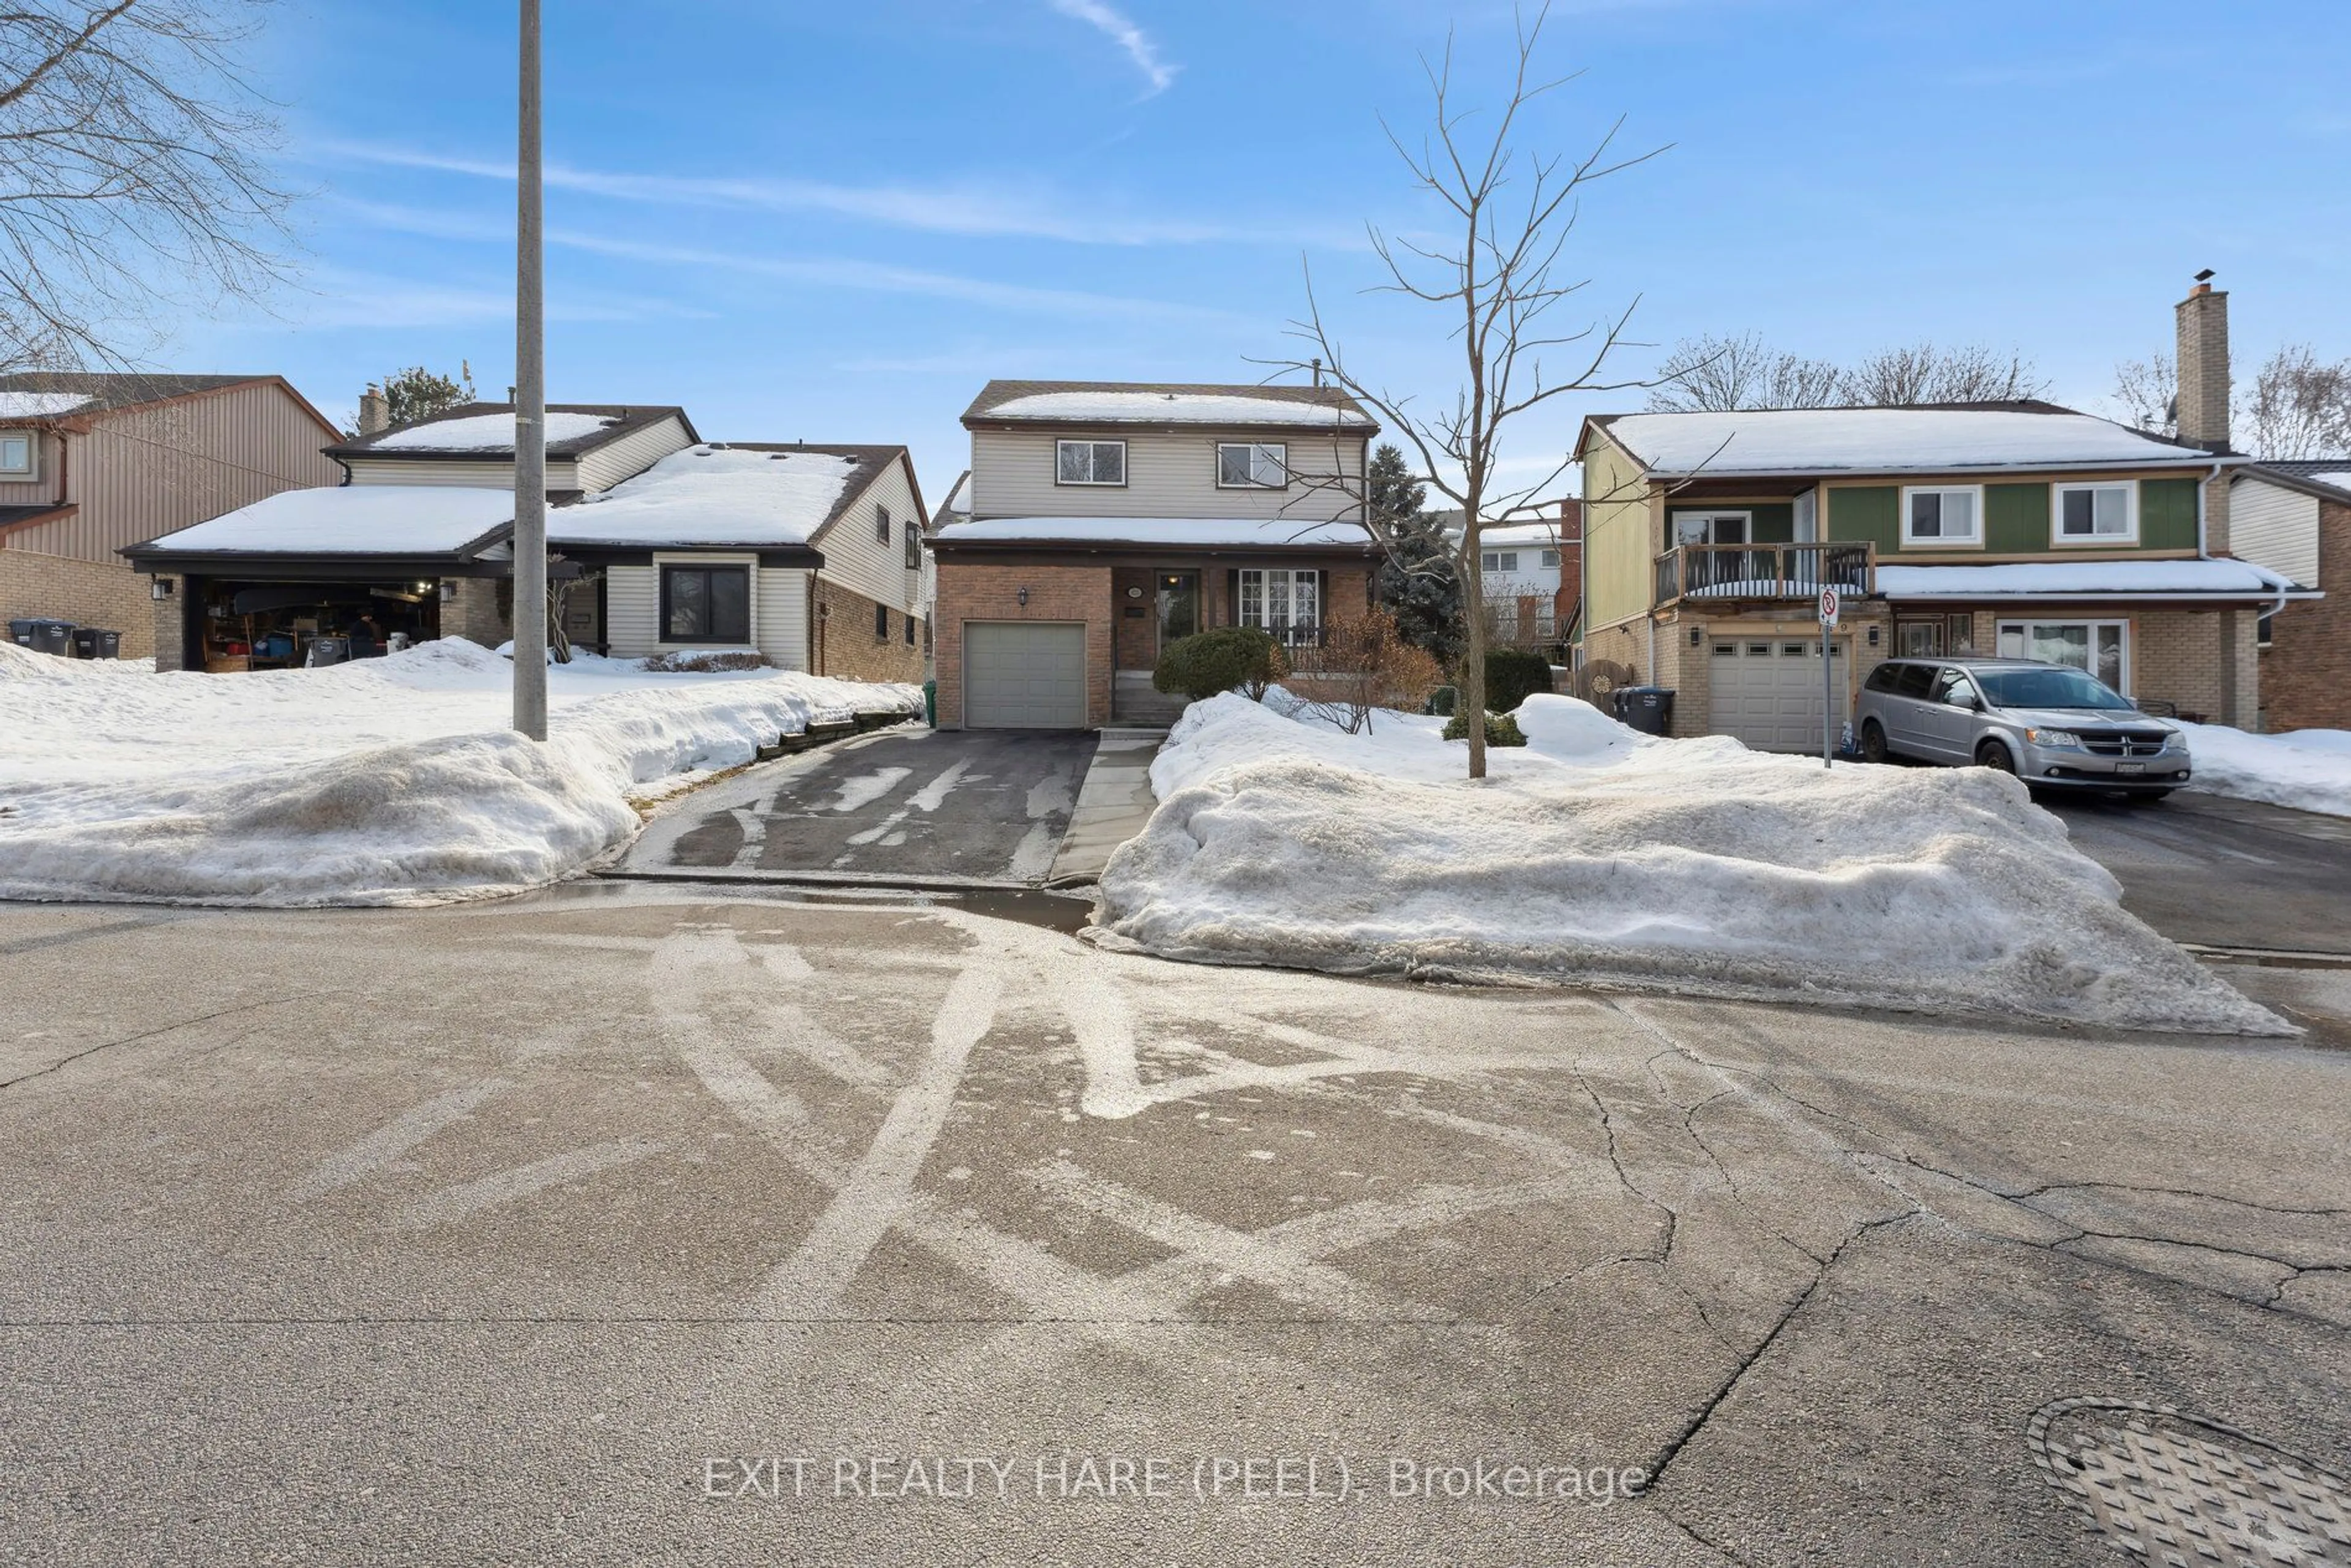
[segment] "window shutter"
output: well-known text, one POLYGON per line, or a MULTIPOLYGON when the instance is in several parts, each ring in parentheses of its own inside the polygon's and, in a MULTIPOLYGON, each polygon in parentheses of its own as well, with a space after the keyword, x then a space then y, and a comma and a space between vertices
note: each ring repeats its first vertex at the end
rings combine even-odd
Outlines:
POLYGON ((1221 624, 1239 625, 1239 594, 1238 582, 1239 573, 1238 569, 1228 569, 1227 572, 1227 591, 1224 608, 1224 619, 1221 624))

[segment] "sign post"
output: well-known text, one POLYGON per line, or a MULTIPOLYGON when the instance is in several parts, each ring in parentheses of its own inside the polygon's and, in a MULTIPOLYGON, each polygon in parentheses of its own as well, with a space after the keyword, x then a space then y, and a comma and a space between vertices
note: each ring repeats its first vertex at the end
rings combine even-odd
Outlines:
POLYGON ((1841 608, 1837 589, 1833 585, 1823 585, 1820 594, 1819 604, 1823 674, 1823 758, 1824 769, 1833 767, 1834 735, 1835 727, 1831 632, 1838 626, 1841 608))

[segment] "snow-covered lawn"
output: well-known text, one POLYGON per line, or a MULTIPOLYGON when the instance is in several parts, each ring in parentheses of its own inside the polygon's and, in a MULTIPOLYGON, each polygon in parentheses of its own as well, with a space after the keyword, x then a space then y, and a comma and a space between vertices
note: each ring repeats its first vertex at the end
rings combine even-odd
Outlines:
POLYGON ((746 763, 779 736, 864 712, 919 713, 919 687, 833 680, 771 670, 692 674, 649 674, 638 663, 585 656, 549 670, 550 740, 534 745, 509 732, 508 661, 457 638, 331 668, 223 675, 158 674, 139 664, 58 660, 0 643, 0 897, 195 902, 266 905, 421 904, 516 891, 571 874, 633 837, 642 821, 637 808, 709 772, 746 763))
POLYGON ((2195 789, 2315 812, 2351 817, 2351 731, 2317 729, 2259 736, 2221 726, 2181 725, 2188 735, 2195 789))
POLYGON ((1490 751, 1493 778, 1479 785, 1463 780, 1464 746, 1440 739, 1441 720, 1380 714, 1373 735, 1353 737, 1230 694, 1191 706, 1152 770, 1160 805, 1144 833, 1116 852, 1103 875, 1096 940, 1180 959, 1520 983, 1595 982, 1663 991, 2015 1016, 2147 1029, 2291 1033, 2119 906, 2119 887, 2012 779, 1983 770, 1868 768, 1752 753, 1730 739, 1656 740, 1636 735, 1571 697, 1535 696, 1518 714, 1529 747, 1490 751))

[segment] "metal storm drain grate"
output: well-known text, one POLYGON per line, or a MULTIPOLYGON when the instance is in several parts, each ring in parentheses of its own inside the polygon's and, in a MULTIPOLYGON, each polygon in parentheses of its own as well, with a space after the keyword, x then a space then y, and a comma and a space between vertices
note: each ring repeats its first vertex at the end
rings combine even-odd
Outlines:
POLYGON ((2116 1400, 2078 1398, 2052 1403, 2034 1413, 2026 1433, 2037 1461, 2053 1482, 2085 1507, 2101 1531, 2138 1563, 2167 1568, 2351 1568, 2351 1485, 2311 1462, 2240 1430, 2163 1406, 2116 1400))

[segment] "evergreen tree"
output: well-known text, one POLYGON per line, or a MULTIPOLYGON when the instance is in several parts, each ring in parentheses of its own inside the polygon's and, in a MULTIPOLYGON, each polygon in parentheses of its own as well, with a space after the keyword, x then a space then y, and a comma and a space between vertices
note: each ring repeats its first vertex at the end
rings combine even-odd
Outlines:
POLYGON ((1423 511, 1426 484, 1410 470, 1399 447, 1384 443, 1375 450, 1365 478, 1368 505, 1374 530, 1387 550, 1376 580, 1379 602, 1394 618, 1405 641, 1434 655, 1449 674, 1458 665, 1465 648, 1459 569, 1436 519, 1423 511))
POLYGON ((381 387, 387 402, 391 423, 395 427, 429 418, 476 400, 468 361, 461 361, 460 376, 455 380, 418 366, 408 368, 385 378, 381 387))

